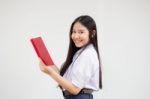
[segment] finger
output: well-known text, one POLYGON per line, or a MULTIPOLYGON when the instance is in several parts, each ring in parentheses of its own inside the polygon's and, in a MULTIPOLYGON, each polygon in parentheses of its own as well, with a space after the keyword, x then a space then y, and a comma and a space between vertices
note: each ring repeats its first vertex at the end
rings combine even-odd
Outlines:
POLYGON ((45 65, 40 57, 39 58, 39 64, 43 66, 45 66, 45 65))
POLYGON ((42 62, 43 62, 41 58, 39 56, 39 61, 42 62))

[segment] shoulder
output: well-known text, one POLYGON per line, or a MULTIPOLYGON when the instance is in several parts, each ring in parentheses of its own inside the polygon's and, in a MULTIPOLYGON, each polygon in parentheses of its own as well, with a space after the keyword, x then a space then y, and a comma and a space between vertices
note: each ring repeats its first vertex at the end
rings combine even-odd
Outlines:
POLYGON ((85 58, 82 60, 85 60, 91 63, 91 64, 98 65, 99 65, 99 62, 98 55, 93 45, 91 44, 87 46, 81 54, 81 58, 85 58))
POLYGON ((99 67, 99 62, 98 55, 93 45, 91 44, 87 46, 80 55, 76 62, 79 64, 82 64, 82 68, 84 64, 86 67, 87 68, 88 68, 93 71, 96 71, 99 67))
POLYGON ((97 52, 96 51, 93 45, 91 44, 87 46, 81 54, 83 56, 91 58, 91 57, 94 58, 92 57, 98 58, 97 52))

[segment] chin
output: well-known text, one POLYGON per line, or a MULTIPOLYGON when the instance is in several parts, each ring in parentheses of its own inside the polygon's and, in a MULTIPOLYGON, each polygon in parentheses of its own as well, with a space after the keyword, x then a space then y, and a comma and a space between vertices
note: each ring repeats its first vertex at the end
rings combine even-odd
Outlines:
POLYGON ((77 48, 81 48, 81 46, 75 45, 77 48))
POLYGON ((76 44, 74 45, 78 48, 82 48, 84 46, 82 45, 76 44))

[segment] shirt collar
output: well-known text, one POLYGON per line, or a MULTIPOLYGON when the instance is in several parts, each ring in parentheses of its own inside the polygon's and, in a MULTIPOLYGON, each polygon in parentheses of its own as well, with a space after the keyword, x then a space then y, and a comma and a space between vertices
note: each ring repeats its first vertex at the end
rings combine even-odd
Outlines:
POLYGON ((75 55, 79 55, 84 49, 88 48, 93 47, 93 43, 92 45, 91 43, 79 49, 75 54, 75 55))

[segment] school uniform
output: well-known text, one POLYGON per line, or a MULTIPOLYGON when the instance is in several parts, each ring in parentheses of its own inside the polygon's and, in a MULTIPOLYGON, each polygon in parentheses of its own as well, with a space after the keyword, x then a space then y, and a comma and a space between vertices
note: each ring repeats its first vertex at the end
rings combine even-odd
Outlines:
POLYGON ((78 50, 75 54, 73 58, 73 60, 68 69, 63 76, 66 79, 76 86, 82 89, 80 93, 77 95, 72 95, 68 92, 64 90, 63 94, 64 94, 65 99, 93 99, 92 91, 98 91, 99 89, 99 62, 97 53, 93 45, 91 44, 90 44, 85 47, 78 50))

